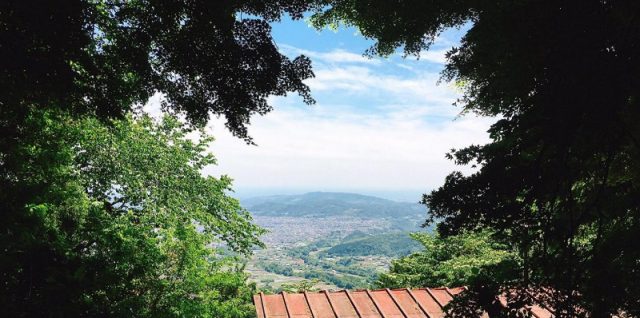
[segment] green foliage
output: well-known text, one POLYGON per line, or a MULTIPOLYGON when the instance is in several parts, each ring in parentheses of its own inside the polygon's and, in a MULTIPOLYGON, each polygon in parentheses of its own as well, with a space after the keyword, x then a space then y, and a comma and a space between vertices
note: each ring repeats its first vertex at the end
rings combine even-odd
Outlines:
POLYGON ((437 234, 415 233, 410 235, 425 248, 421 251, 393 261, 388 273, 380 274, 376 285, 383 288, 418 287, 432 287, 441 286, 454 287, 473 285, 478 277, 492 275, 494 280, 501 280, 500 276, 496 278, 494 269, 498 266, 507 267, 514 267, 518 262, 515 254, 509 251, 507 247, 494 241, 489 232, 480 232, 476 233, 463 233, 455 236, 443 237, 437 234))
MULTIPOLYGON (((259 262, 257 265, 268 272, 291 277, 301 277, 316 282, 323 282, 335 285, 340 288, 366 288, 376 275, 369 270, 347 265, 340 265, 332 262, 307 255, 304 259, 306 266, 300 267, 296 269, 294 266, 282 264, 275 262, 259 262)), ((283 285, 280 290, 295 289, 297 285, 288 286, 283 285)))
POLYGON ((215 159, 206 149, 214 139, 202 130, 194 131, 199 137, 194 141, 186 136, 191 132, 174 117, 166 116, 157 126, 149 116, 143 116, 136 120, 131 119, 114 122, 111 127, 105 127, 96 120, 85 120, 81 128, 85 133, 76 159, 79 171, 84 172, 79 176, 87 192, 91 192, 93 198, 104 203, 112 213, 132 212, 151 224, 182 223, 192 222, 211 240, 220 239, 229 244, 232 249, 247 254, 258 241, 255 234, 263 232, 252 224, 250 214, 240 206, 238 201, 226 195, 225 191, 231 190, 231 180, 224 175, 219 179, 201 174, 204 167, 215 163, 215 159))
POLYGON ((319 284, 321 280, 315 279, 309 280, 303 280, 293 283, 287 284, 283 284, 280 288, 280 290, 286 292, 291 293, 314 292, 320 290, 317 288, 315 288, 315 285, 319 284))
POLYGON ((259 266, 265 270, 265 271, 277 274, 287 276, 293 276, 293 267, 289 265, 280 264, 275 262, 268 262, 266 263, 258 263, 258 267, 259 266))
POLYGON ((379 259, 386 255, 374 253, 386 253, 390 255, 398 255, 402 256, 411 253, 408 250, 404 253, 379 248, 376 244, 388 239, 397 241, 391 244, 404 244, 396 247, 398 250, 402 251, 415 244, 415 251, 420 245, 411 239, 404 233, 390 233, 371 236, 365 233, 357 231, 343 238, 339 235, 334 236, 330 235, 325 239, 314 241, 306 245, 293 248, 287 252, 288 256, 303 260, 304 264, 273 266, 279 264, 275 262, 259 262, 258 265, 266 270, 282 274, 284 269, 289 276, 296 276, 311 279, 317 279, 328 284, 332 284, 342 288, 368 288, 378 276, 380 270, 378 266, 382 266, 379 259), (330 253, 333 247, 339 247, 334 253, 330 253), (407 247, 405 240, 411 240, 407 247), (376 263, 372 264, 372 258, 376 263))
POLYGON ((286 14, 297 20, 310 5, 299 1, 103 1, 74 0, 61 2, 41 1, 3 1, 0 5, 0 136, 0 209, 3 221, 0 225, 0 305, 6 315, 14 317, 31 316, 166 316, 241 317, 252 313, 247 306, 250 292, 243 274, 205 245, 215 242, 246 254, 261 232, 234 199, 228 197, 230 179, 200 176, 201 168, 215 161, 204 151, 211 138, 205 136, 194 143, 186 139, 189 129, 170 116, 157 125, 148 118, 133 118, 128 116, 133 107, 146 103, 154 93, 163 97, 163 109, 184 115, 190 125, 201 126, 211 114, 223 116, 230 131, 250 143, 246 128, 252 115, 270 112, 266 97, 297 92, 306 103, 314 103, 303 80, 312 77, 309 59, 301 55, 292 60, 278 52, 271 38, 269 22, 276 21, 286 14))
POLYGON ((307 279, 317 280, 325 282, 331 284, 335 285, 339 288, 349 289, 360 288, 366 288, 369 282, 361 277, 350 275, 345 275, 335 274, 331 273, 326 270, 311 270, 303 273, 303 277, 307 279))
POLYGON ((4 252, 0 267, 3 283, 0 290, 2 310, 10 316, 106 316, 175 317, 192 316, 215 317, 240 317, 252 315, 250 299, 253 288, 246 284, 246 275, 230 259, 219 257, 210 243, 225 244, 240 253, 248 253, 252 246, 259 244, 258 237, 264 231, 252 224, 250 216, 236 201, 225 193, 230 190, 230 179, 201 176, 201 169, 215 161, 205 150, 211 139, 200 130, 200 137, 186 138, 190 131, 174 117, 167 117, 157 123, 147 116, 136 118, 130 116, 106 126, 96 119, 73 120, 67 116, 45 111, 33 111, 27 121, 39 131, 21 144, 19 153, 25 161, 13 176, 18 186, 9 188, 2 194, 4 207, 16 202, 10 191, 34 190, 24 208, 14 206, 4 212, 0 243, 4 252))
MULTIPOLYGON (((353 288, 364 288, 368 286, 369 280, 365 276, 371 276, 369 272, 356 269, 351 270, 346 267, 338 268, 331 264, 322 262, 314 257, 309 264, 315 267, 294 271, 293 266, 281 264, 274 262, 258 263, 257 265, 268 272, 291 277, 302 277, 312 282, 323 282, 335 285, 340 288, 352 289, 353 288)), ((291 285, 283 285, 278 291, 293 291, 305 287, 306 282, 299 285, 295 284, 291 285)), ((315 283, 310 286, 315 285, 315 283)))
POLYGON ((450 1, 349 0, 324 2, 328 5, 312 21, 318 26, 346 23, 358 27, 362 34, 377 41, 369 53, 390 54, 401 45, 407 54, 417 54, 430 45, 446 27, 470 26, 459 46, 449 50, 443 78, 461 84, 464 94, 457 103, 466 112, 500 117, 489 131, 492 142, 452 151, 449 157, 459 164, 476 166, 480 169, 470 175, 454 172, 447 177, 443 186, 423 198, 430 209, 431 219, 440 221, 439 232, 448 235, 489 227, 517 249, 522 260, 519 280, 509 287, 516 288, 535 286, 552 287, 554 291, 550 303, 559 317, 584 315, 603 317, 622 312, 637 316, 640 312, 640 289, 636 283, 640 278, 640 249, 634 244, 640 230, 640 138, 640 81, 637 75, 640 70, 640 30, 637 26, 640 3, 632 0, 612 1, 450 1))
POLYGON ((330 256, 356 256, 381 255, 393 257, 397 257, 406 255, 416 251, 420 248, 420 245, 410 237, 408 233, 386 233, 388 234, 369 235, 352 239, 344 239, 338 244, 329 248, 325 253, 330 256))
POLYGON ((311 7, 307 2, 295 0, 280 1, 178 1, 164 2, 152 0, 120 1, 101 1, 74 0, 61 3, 42 1, 4 1, 0 6, 0 38, 2 42, 0 87, 4 88, 0 101, 2 105, 2 118, 12 120, 0 123, 7 130, 23 121, 27 107, 70 110, 75 114, 92 114, 104 119, 124 115, 134 104, 146 102, 151 95, 158 92, 163 94, 167 109, 183 112, 192 123, 204 123, 211 112, 227 118, 227 126, 235 135, 249 139, 246 128, 252 114, 265 114, 272 109, 266 100, 269 95, 283 96, 290 92, 298 92, 306 103, 313 103, 308 88, 302 81, 313 76, 309 59, 303 55, 291 60, 278 51, 271 37, 270 22, 276 21, 286 14, 296 19, 302 18, 302 13, 311 7))
POLYGON ((325 5, 321 10, 317 10, 310 20, 311 24, 317 28, 330 27, 344 25, 356 27, 363 36, 377 41, 366 53, 370 54, 387 56, 394 53, 399 46, 403 46, 406 54, 418 55, 423 50, 427 49, 441 32, 448 27, 455 27, 465 23, 474 16, 474 12, 468 8, 474 2, 469 0, 453 2, 443 1, 432 1, 428 2, 419 0, 405 1, 395 0, 391 1, 375 0, 349 0, 345 1, 321 0, 325 5))

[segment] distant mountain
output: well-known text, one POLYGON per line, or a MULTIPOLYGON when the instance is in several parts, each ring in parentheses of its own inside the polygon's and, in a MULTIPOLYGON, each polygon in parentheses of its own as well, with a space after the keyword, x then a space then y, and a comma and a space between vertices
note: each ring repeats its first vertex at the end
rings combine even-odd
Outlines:
POLYGON ((313 192, 299 195, 282 195, 259 197, 241 200, 242 205, 255 215, 278 216, 308 216, 319 217, 342 216, 351 216, 363 218, 390 218, 394 219, 424 217, 426 212, 424 206, 416 203, 398 202, 371 196, 349 193, 325 192, 313 192))

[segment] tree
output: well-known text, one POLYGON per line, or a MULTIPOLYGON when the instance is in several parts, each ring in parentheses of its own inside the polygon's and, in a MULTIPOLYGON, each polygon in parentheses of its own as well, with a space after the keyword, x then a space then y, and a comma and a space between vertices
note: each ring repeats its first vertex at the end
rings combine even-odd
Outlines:
POLYGON ((246 127, 252 114, 264 114, 271 110, 265 99, 271 95, 285 95, 289 92, 298 92, 308 104, 312 102, 308 87, 301 81, 312 76, 309 59, 303 56, 291 60, 278 52, 271 37, 269 22, 279 20, 285 13, 298 20, 310 5, 298 0, 272 1, 236 1, 230 2, 185 0, 168 2, 152 0, 122 1, 98 1, 76 0, 57 3, 46 1, 11 1, 0 4, 0 41, 2 45, 0 85, 5 89, 0 100, 2 107, 2 133, 16 132, 29 107, 71 110, 75 115, 85 113, 107 118, 122 116, 136 104, 145 103, 153 93, 163 93, 166 109, 184 112, 193 123, 203 123, 211 114, 222 115, 227 118, 227 127, 238 136, 248 138, 246 127))
POLYGON ((640 316, 640 290, 636 282, 640 277, 640 249, 634 244, 640 230, 640 109, 639 105, 640 37, 640 3, 636 1, 399 1, 348 0, 325 2, 329 5, 313 18, 317 26, 345 23, 358 27, 363 35, 378 40, 368 53, 386 55, 402 45, 406 54, 418 54, 429 46, 446 27, 470 26, 460 45, 448 52, 443 80, 455 80, 464 86, 464 96, 457 102, 464 112, 498 117, 490 130, 491 143, 452 151, 448 156, 458 164, 478 166, 478 170, 468 176, 455 171, 447 177, 443 186, 425 196, 423 202, 431 208, 429 221, 440 220, 439 233, 448 235, 488 227, 519 251, 522 262, 518 286, 550 287, 553 292, 552 303, 559 317, 585 315, 604 317, 620 312, 633 316, 640 316))
POLYGON ((379 288, 423 287, 427 286, 434 287, 444 286, 449 287, 456 287, 474 285, 482 276, 487 277, 491 276, 495 281, 507 281, 513 278, 513 273, 509 272, 519 260, 515 254, 509 251, 508 247, 495 241, 489 232, 484 231, 475 233, 470 232, 448 237, 443 237, 437 234, 421 233, 412 233, 411 237, 423 245, 424 249, 412 254, 392 261, 389 272, 381 274, 375 283, 379 288))
POLYGON ((320 290, 314 286, 318 285, 321 281, 319 279, 315 278, 310 280, 306 280, 306 279, 290 283, 285 283, 280 286, 279 290, 289 293, 315 292, 320 290))
MULTIPOLYGON (((0 210, 1 290, 3 310, 15 316, 185 315, 183 304, 208 307, 207 316, 222 317, 227 314, 210 310, 247 291, 236 284, 243 274, 220 271, 230 266, 221 264, 203 242, 216 238, 240 252, 246 252, 260 232, 234 200, 227 196, 229 179, 201 178, 199 168, 214 161, 201 153, 206 143, 191 144, 181 140, 188 129, 202 126, 211 115, 225 116, 229 131, 251 143, 246 127, 252 115, 270 112, 266 97, 297 92, 306 103, 314 103, 303 80, 312 77, 309 58, 300 56, 292 60, 279 53, 272 40, 269 23, 287 14, 297 20, 310 5, 300 0, 270 1, 99 1, 77 0, 60 2, 11 0, 0 3, 0 210), (162 95, 164 110, 185 116, 190 127, 169 119, 157 127, 144 118, 139 121, 126 117, 134 107, 144 104, 154 93, 162 95)), ((238 313, 244 306, 224 305, 238 313)))
POLYGON ((41 316, 107 316, 176 317, 180 316, 233 317, 250 316, 253 311, 250 301, 253 289, 246 284, 246 276, 233 260, 221 256, 215 251, 224 244, 238 253, 248 254, 252 246, 260 244, 258 238, 264 231, 252 223, 250 215, 228 194, 231 179, 201 176, 202 167, 216 162, 206 150, 211 138, 200 129, 198 137, 187 138, 191 130, 174 117, 166 117, 159 123, 146 116, 134 117, 130 115, 106 125, 96 119, 76 120, 47 111, 35 111, 28 118, 43 128, 19 150, 29 160, 14 177, 26 183, 47 184, 43 195, 33 197, 23 213, 6 213, 0 233, 3 251, 0 267, 3 282, 0 292, 4 314, 14 317, 41 316))
POLYGON ((425 233, 413 233, 412 237, 424 246, 424 250, 392 261, 389 272, 380 274, 374 285, 381 288, 432 287, 466 287, 465 291, 460 294, 443 309, 447 314, 459 317, 473 317, 489 313, 491 317, 512 317, 520 313, 525 304, 541 300, 525 297, 530 294, 528 290, 515 293, 508 287, 518 280, 518 270, 522 261, 508 245, 499 242, 493 233, 484 230, 475 232, 465 232, 455 235, 447 236, 425 233), (511 306, 506 311, 499 299, 492 296, 501 294, 511 306))

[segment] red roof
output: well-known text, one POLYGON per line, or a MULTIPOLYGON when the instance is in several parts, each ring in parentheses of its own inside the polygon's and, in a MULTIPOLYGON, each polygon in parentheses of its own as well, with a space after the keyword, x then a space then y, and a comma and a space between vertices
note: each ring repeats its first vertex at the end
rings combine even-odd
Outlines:
MULTIPOLYGON (((381 318, 439 318, 444 316, 443 307, 452 300, 454 296, 462 292, 464 287, 454 288, 391 289, 327 292, 329 291, 289 294, 284 292, 274 295, 266 295, 262 293, 253 296, 258 318, 381 318)), ((552 313, 547 309, 537 306, 526 309, 531 312, 533 317, 542 318, 549 318, 553 317, 552 313)))

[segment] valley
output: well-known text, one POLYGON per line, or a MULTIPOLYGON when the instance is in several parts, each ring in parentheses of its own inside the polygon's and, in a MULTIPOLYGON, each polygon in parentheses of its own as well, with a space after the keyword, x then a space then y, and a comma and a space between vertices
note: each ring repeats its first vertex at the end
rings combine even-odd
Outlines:
POLYGON ((424 207, 418 204, 391 201, 380 198, 347 193, 331 193, 316 192, 293 196, 272 196, 243 200, 242 204, 253 214, 254 222, 270 231, 261 238, 267 248, 254 250, 254 255, 246 266, 251 278, 261 289, 277 291, 302 281, 311 281, 316 289, 353 289, 370 287, 379 273, 387 269, 392 259, 408 254, 419 249, 419 245, 408 236, 408 232, 425 231, 419 226, 424 220, 424 207))

